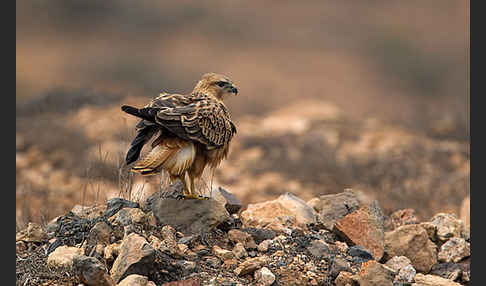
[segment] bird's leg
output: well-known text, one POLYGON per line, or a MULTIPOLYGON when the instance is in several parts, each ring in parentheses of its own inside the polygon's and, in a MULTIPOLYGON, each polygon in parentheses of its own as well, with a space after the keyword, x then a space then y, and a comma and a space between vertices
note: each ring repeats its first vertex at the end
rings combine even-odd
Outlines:
POLYGON ((186 198, 190 196, 191 196, 191 192, 190 191, 187 187, 185 179, 185 173, 182 173, 184 174, 178 176, 182 184, 183 188, 183 197, 186 198))
POLYGON ((183 194, 183 198, 186 199, 191 199, 204 200, 208 198, 206 198, 201 196, 197 194, 196 194, 194 181, 194 177, 189 174, 190 182, 190 189, 185 188, 188 192, 183 194))
POLYGON ((190 181, 191 190, 194 195, 198 197, 198 199, 202 200, 206 200, 209 199, 209 198, 202 196, 196 193, 195 185, 194 180, 194 176, 189 175, 190 181))

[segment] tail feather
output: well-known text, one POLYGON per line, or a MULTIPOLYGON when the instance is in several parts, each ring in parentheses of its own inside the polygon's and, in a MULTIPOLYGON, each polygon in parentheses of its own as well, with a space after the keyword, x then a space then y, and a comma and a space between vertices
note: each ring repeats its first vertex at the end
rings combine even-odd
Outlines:
POLYGON ((147 126, 140 130, 139 130, 137 135, 133 141, 132 142, 130 148, 127 153, 126 156, 125 161, 127 165, 128 165, 135 161, 139 158, 141 151, 143 147, 152 137, 155 132, 155 128, 154 128, 150 126, 147 126))
POLYGON ((154 122, 156 114, 159 109, 150 107, 147 107, 139 109, 138 108, 126 105, 121 106, 121 110, 127 113, 132 115, 149 121, 154 122))

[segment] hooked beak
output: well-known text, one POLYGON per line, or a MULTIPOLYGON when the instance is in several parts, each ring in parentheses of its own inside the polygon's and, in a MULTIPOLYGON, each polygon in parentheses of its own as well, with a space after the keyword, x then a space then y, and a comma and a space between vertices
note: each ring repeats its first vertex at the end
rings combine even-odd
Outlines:
POLYGON ((238 91, 237 87, 233 85, 232 86, 229 91, 230 92, 235 94, 236 96, 238 92, 238 91))

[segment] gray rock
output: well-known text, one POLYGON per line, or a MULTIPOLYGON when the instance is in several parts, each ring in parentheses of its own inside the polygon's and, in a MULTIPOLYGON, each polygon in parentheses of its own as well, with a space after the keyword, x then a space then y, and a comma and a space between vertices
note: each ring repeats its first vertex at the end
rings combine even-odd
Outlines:
POLYGON ((360 207, 360 202, 357 195, 353 191, 347 190, 339 194, 324 195, 319 197, 319 201, 314 204, 314 208, 318 214, 317 216, 318 222, 322 223, 327 229, 332 230, 336 221, 342 218, 348 214, 356 210, 360 207))
POLYGON ((126 207, 133 208, 138 208, 139 204, 135 202, 130 201, 120 198, 113 198, 108 200, 106 204, 106 208, 104 212, 104 216, 106 217, 110 217, 114 215, 121 209, 126 207))
POLYGON ((363 262, 374 259, 372 254, 367 250, 361 246, 353 246, 348 249, 347 254, 351 256, 357 260, 359 262, 363 262))
POLYGON ((262 267, 262 268, 256 271, 255 272, 254 276, 255 280, 258 284, 259 285, 265 286, 269 286, 274 283, 274 282, 276 278, 274 274, 267 268, 266 267, 262 267))
POLYGON ((95 258, 82 255, 78 255, 74 257, 73 264, 73 269, 82 282, 87 285, 100 286, 114 286, 115 284, 114 280, 108 274, 105 267, 99 260, 95 258))
POLYGON ((177 262, 176 260, 176 265, 178 265, 182 270, 182 275, 185 276, 186 276, 192 273, 197 270, 196 269, 197 265, 196 262, 184 260, 178 260, 177 262))
POLYGON ((332 261, 332 263, 329 271, 329 275, 332 277, 337 277, 338 275, 341 271, 352 272, 351 269, 349 262, 344 259, 345 258, 339 257, 335 257, 332 261))
POLYGON ((238 212, 242 207, 242 202, 233 194, 229 192, 221 187, 219 187, 212 190, 212 197, 222 203, 230 215, 231 214, 238 213, 238 212))
POLYGON ((325 256, 329 255, 330 251, 329 246, 327 243, 322 240, 313 240, 310 245, 310 246, 307 247, 307 249, 312 255, 318 259, 320 259, 324 257, 325 256))
POLYGON ((409 264, 402 268, 401 268, 395 277, 395 281, 404 282, 409 282, 409 283, 414 281, 414 278, 416 274, 416 271, 411 264, 409 264))
POLYGON ((187 199, 189 200, 180 199, 164 198, 160 197, 153 202, 152 210, 158 225, 171 225, 178 231, 186 235, 197 234, 210 231, 211 230, 224 221, 229 219, 229 214, 223 205, 219 202, 213 199, 203 200, 187 199))
POLYGON ((457 218, 454 214, 440 213, 434 216, 429 222, 434 225, 436 229, 436 233, 437 239, 443 242, 447 241, 450 237, 462 237, 462 233, 464 229, 463 222, 457 218))
POLYGON ((247 233, 248 233, 252 236, 255 242, 255 243, 259 244, 263 241, 266 240, 270 240, 276 237, 276 232, 272 230, 268 229, 258 228, 244 228, 240 230, 247 233))
POLYGON ((411 265, 411 260, 404 256, 394 256, 385 263, 385 265, 389 267, 398 273, 400 270, 408 265, 411 265))
POLYGON ((466 242, 465 239, 457 237, 452 237, 445 243, 441 246, 439 251, 438 256, 439 261, 444 262, 459 262, 464 258, 470 256, 470 243, 466 242))

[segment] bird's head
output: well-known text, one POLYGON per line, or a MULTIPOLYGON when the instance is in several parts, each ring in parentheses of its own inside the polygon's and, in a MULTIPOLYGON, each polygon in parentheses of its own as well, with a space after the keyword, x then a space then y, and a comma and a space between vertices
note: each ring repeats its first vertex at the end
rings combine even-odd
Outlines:
POLYGON ((215 97, 222 100, 231 95, 235 95, 239 92, 237 88, 229 78, 223 75, 214 73, 205 73, 195 87, 193 92, 201 92, 206 93, 215 97))

